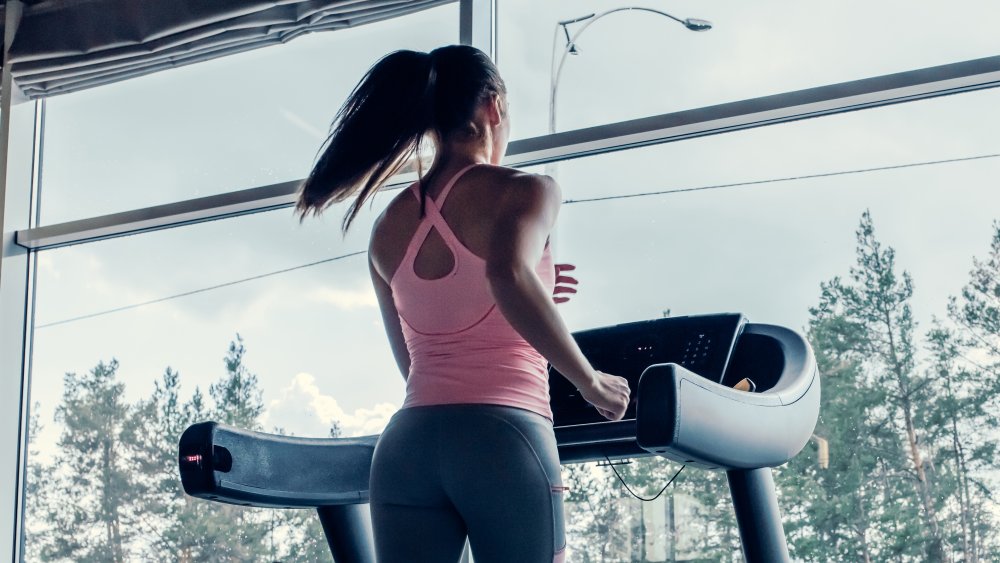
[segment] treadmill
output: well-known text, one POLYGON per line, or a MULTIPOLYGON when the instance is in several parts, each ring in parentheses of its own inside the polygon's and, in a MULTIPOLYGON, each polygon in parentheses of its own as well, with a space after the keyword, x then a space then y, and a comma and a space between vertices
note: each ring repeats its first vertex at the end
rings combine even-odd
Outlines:
MULTIPOLYGON (((770 468, 785 463, 801 451, 813 433, 819 412, 820 384, 812 349, 800 333, 780 326, 750 323, 742 314, 730 313, 649 320, 577 332, 572 334, 595 369, 626 377, 632 392, 624 419, 611 422, 600 415, 560 373, 550 368, 550 395, 560 459, 563 464, 656 455, 700 469, 726 472, 745 559, 749 563, 790 561, 770 468), (754 392, 738 391, 732 387, 746 377, 755 383, 754 392)), ((336 563, 375 563, 374 550, 367 507, 370 463, 378 436, 325 439, 282 436, 245 430, 210 421, 192 425, 182 434, 179 445, 179 470, 185 493, 207 500, 253 507, 316 509, 336 563)))

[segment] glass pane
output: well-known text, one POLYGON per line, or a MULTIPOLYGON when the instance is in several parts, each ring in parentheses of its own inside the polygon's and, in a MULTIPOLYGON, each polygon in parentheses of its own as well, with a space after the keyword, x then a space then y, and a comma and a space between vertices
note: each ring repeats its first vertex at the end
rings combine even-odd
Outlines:
POLYGON ((47 102, 42 211, 42 224, 49 224, 298 179, 306 176, 336 112, 365 71, 388 51, 405 48, 425 51, 458 41, 458 3, 452 3, 400 18, 335 31, 309 34, 283 45, 264 48, 54 98, 47 102))
MULTIPOLYGON (((938 530, 950 557, 971 559, 972 531, 962 532, 962 506, 980 518, 978 557, 993 556, 1000 526, 988 500, 994 485, 972 492, 968 501, 957 488, 962 479, 995 484, 994 454, 977 460, 975 452, 1000 438, 995 420, 995 367, 1000 361, 995 328, 962 292, 976 280, 996 283, 1000 233, 1000 196, 995 179, 1000 173, 999 90, 993 89, 561 162, 556 170, 566 203, 561 210, 555 252, 558 262, 575 263, 580 292, 561 311, 573 330, 662 317, 733 311, 744 312, 752 322, 784 325, 807 333, 818 355, 824 400, 816 435, 829 443, 829 469, 819 467, 819 441, 811 442, 791 463, 775 471, 789 544, 800 561, 851 561, 895 559, 922 561, 934 544, 914 530, 930 530, 916 468, 925 471, 938 530), (932 333, 936 321, 970 343, 949 356, 932 333), (859 241, 856 233, 868 211, 875 235, 859 241), (967 465, 959 469, 953 440, 962 445, 967 465), (888 277, 888 248, 894 249, 894 277, 888 277), (975 256, 986 274, 970 275, 975 256), (919 464, 909 446, 911 435, 919 445, 919 464), (903 397, 908 397, 912 427, 908 429, 903 397), (904 270, 912 281, 912 295, 907 294, 904 270), (907 309, 916 325, 907 330, 907 309), (853 525, 867 533, 861 542, 853 525)), ((724 476, 687 468, 670 490, 681 505, 643 505, 625 492, 609 468, 590 466, 566 475, 577 484, 569 516, 571 558, 594 560, 623 561, 738 560, 739 546, 724 476)), ((665 484, 678 465, 641 460, 619 469, 640 495, 653 496, 665 484)), ((984 302, 996 308, 996 294, 971 292, 984 302)))
POLYGON ((598 17, 567 25, 579 54, 567 56, 558 81, 556 132, 569 130, 932 66, 998 54, 994 31, 1000 23, 1000 5, 979 0, 948 2, 865 1, 857 0, 815 4, 772 0, 753 2, 710 0, 695 3, 641 4, 677 17, 710 20, 713 29, 697 33, 662 15, 640 10, 607 12, 630 5, 597 1, 556 0, 542 3, 525 0, 505 0, 499 5, 499 66, 509 88, 514 120, 511 139, 532 137, 548 133, 550 84, 568 40, 558 22, 594 14, 598 17))
POLYGON ((270 432, 319 437, 378 434, 403 400, 404 384, 389 349, 369 277, 364 251, 373 218, 389 198, 379 195, 344 239, 338 230, 345 206, 330 208, 318 221, 311 218, 302 225, 285 209, 40 252, 34 339, 27 531, 28 560, 113 561, 119 552, 128 561, 218 561, 224 555, 235 561, 329 561, 329 552, 314 512, 247 510, 188 498, 181 494, 176 459, 179 433, 190 424, 209 419, 270 432))

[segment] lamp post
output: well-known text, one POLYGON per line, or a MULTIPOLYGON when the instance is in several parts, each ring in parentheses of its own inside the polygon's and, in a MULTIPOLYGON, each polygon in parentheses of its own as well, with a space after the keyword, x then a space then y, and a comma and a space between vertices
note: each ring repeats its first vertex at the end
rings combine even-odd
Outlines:
POLYGON ((691 18, 681 19, 659 10, 642 7, 619 7, 596 14, 592 14, 558 22, 554 31, 550 75, 549 120, 549 134, 554 133, 556 120, 555 103, 559 79, 568 54, 579 54, 579 50, 576 45, 577 40, 588 27, 600 19, 612 13, 624 11, 638 11, 651 13, 665 17, 683 25, 688 29, 694 31, 706 31, 712 28, 712 24, 705 20, 691 18), (564 31, 566 42, 557 66, 555 53, 560 27, 564 31), (571 37, 567 26, 582 21, 587 21, 571 37))
MULTIPOLYGON (((596 14, 594 13, 580 17, 557 22, 554 33, 550 71, 549 122, 549 134, 555 133, 556 115, 555 108, 556 96, 559 79, 568 54, 579 54, 579 50, 576 45, 576 41, 589 26, 604 17, 610 14, 623 11, 633 11, 647 12, 668 18, 683 25, 688 29, 694 31, 706 31, 712 28, 712 24, 708 21, 694 18, 681 19, 659 10, 641 7, 619 7, 596 14), (566 36, 566 44, 559 59, 558 67, 556 64, 556 47, 560 27, 566 36), (582 21, 587 21, 571 36, 567 26, 582 21)), ((555 178, 557 164, 549 161, 545 166, 545 174, 555 178)), ((555 249, 556 245, 556 230, 550 236, 549 244, 555 249)))

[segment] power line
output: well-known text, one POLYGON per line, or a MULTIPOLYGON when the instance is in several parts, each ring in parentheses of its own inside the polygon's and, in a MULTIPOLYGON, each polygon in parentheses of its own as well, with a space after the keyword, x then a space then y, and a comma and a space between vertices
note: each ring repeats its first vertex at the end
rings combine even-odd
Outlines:
POLYGON ((916 167, 993 158, 1000 157, 1000 154, 988 154, 975 156, 950 159, 920 162, 869 168, 785 177, 760 180, 674 189, 652 192, 646 192, 563 201, 564 204, 584 203, 660 195, 665 195, 727 188, 759 185, 772 183, 828 177, 916 167))
MULTIPOLYGON (((773 183, 891 170, 995 158, 1000 157, 1000 153, 973 156, 860 169, 775 178, 761 180, 721 184, 610 196, 564 201, 564 205, 661 195, 666 195, 718 189, 759 185, 773 183)), ((224 287, 230 286, 249 281, 360 255, 367 254, 367 251, 358 251, 322 260, 220 284, 160 298, 41 325, 36 325, 34 329, 39 329, 135 308, 224 287)))
POLYGON ((178 298, 245 282, 305 268, 329 262, 337 261, 351 257, 366 254, 368 251, 359 251, 337 256, 318 261, 283 269, 208 287, 198 289, 143 302, 97 312, 90 314, 54 322, 35 326, 38 329, 108 314, 178 298))

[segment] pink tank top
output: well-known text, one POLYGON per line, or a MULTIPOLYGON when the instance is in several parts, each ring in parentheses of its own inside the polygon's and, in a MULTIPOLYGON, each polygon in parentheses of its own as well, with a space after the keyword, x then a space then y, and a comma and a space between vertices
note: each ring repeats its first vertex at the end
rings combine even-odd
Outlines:
MULTIPOLYGON (((436 201, 427 198, 425 216, 419 224, 402 261, 390 282, 411 362, 403 408, 431 405, 463 403, 497 404, 523 408, 551 419, 546 360, 516 332, 499 310, 489 290, 485 273, 485 261, 459 242, 439 211, 455 183, 474 164, 461 169, 447 184, 436 201), (436 229, 454 257, 454 268, 441 279, 429 280, 418 277, 414 271, 414 259, 432 229, 436 229)), ((544 286, 551 292, 555 284, 554 266, 548 243, 536 270, 544 286)), ((412 185, 409 191, 419 200, 419 182, 412 185)))

